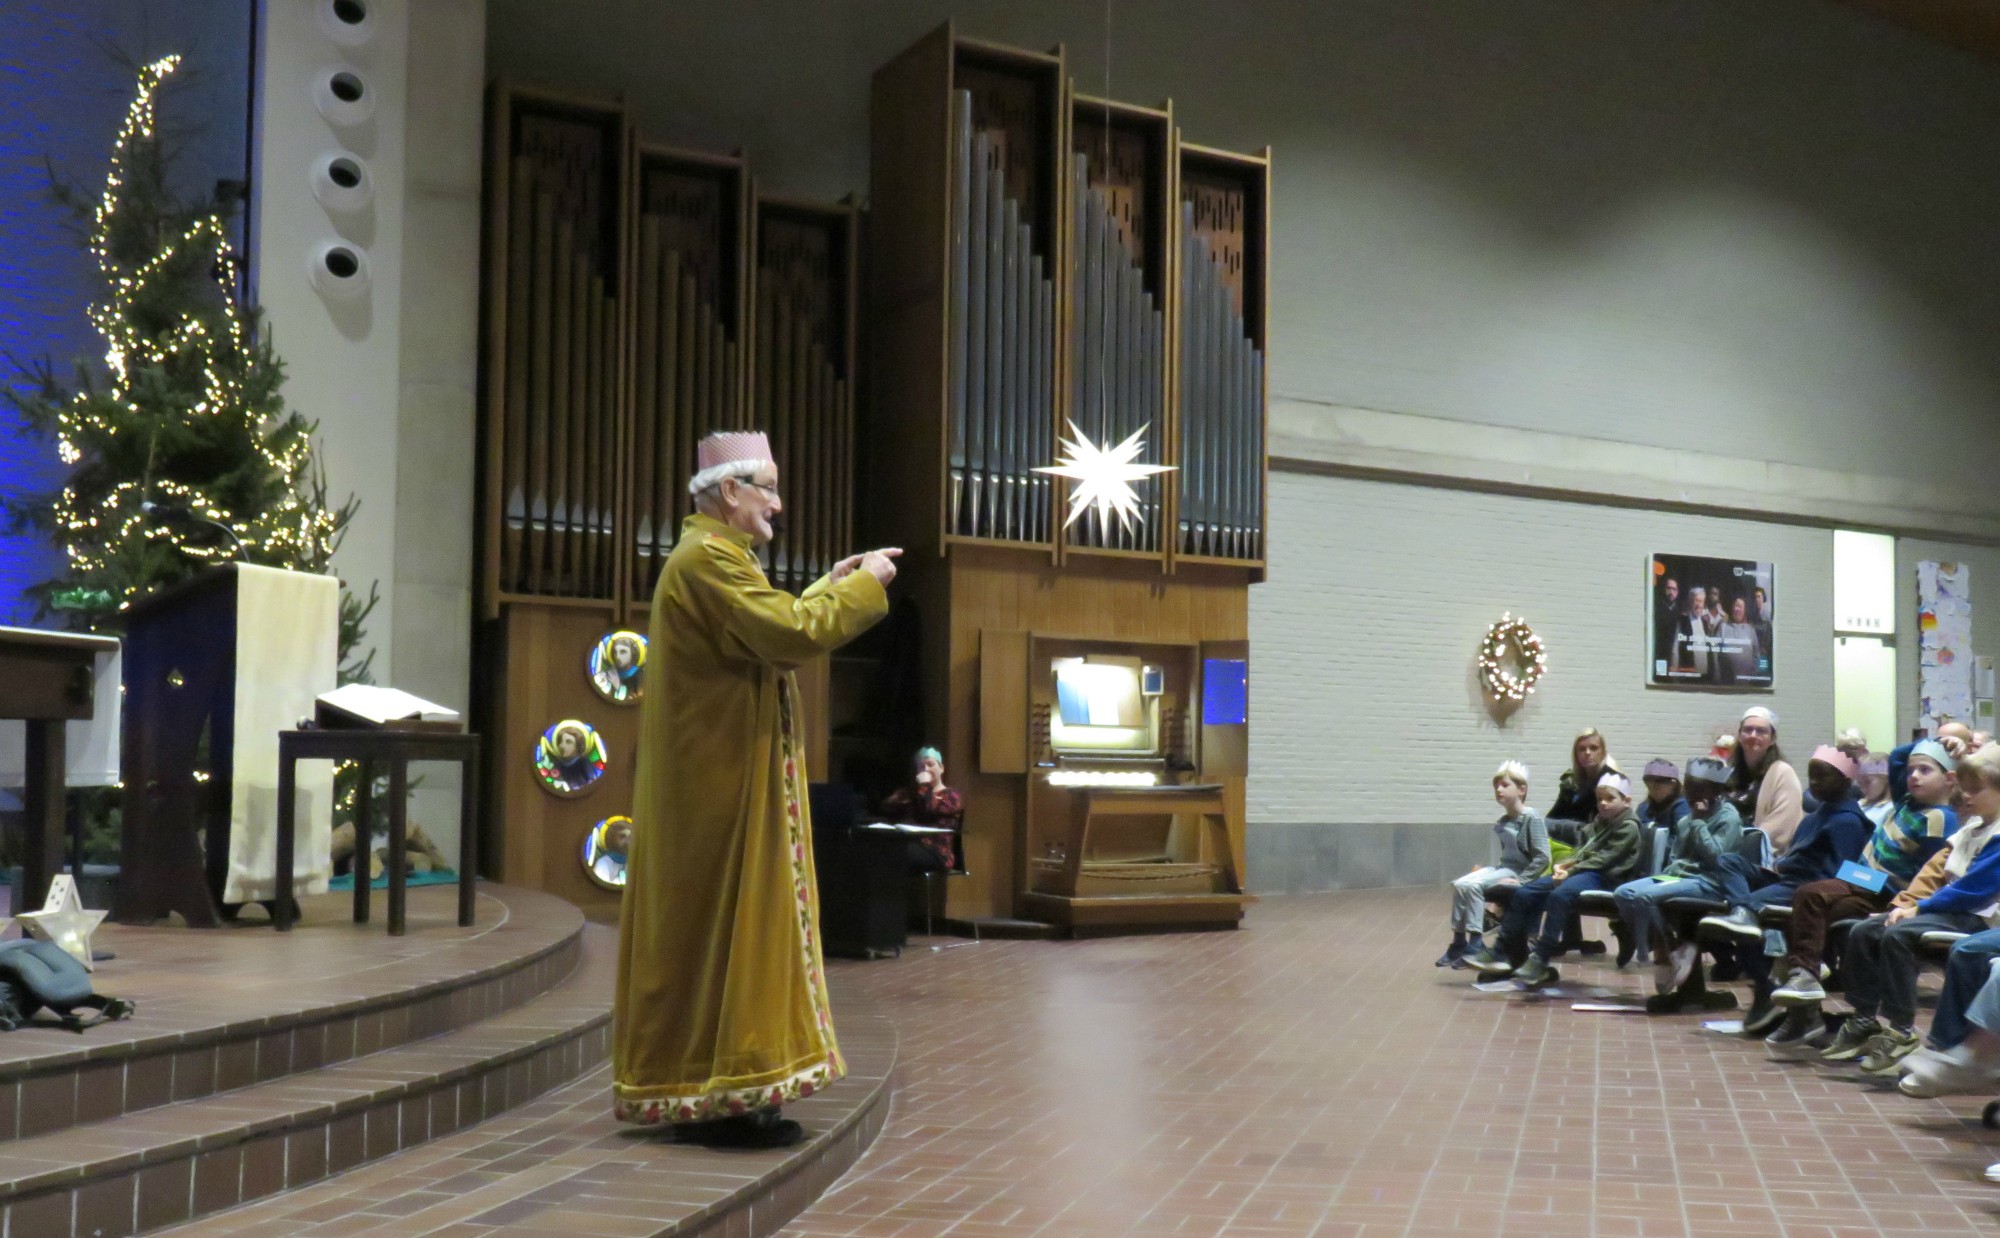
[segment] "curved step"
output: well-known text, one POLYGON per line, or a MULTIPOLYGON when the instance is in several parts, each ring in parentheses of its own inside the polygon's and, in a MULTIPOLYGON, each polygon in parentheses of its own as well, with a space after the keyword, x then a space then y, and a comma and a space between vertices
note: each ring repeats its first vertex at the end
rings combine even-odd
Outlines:
POLYGON ((610 1068, 601 1068, 509 1114, 326 1181, 166 1231, 173 1238, 324 1238, 361 1233, 675 1235, 757 1238, 773 1233, 827 1191, 856 1162, 880 1133, 890 1106, 897 1041, 892 1023, 835 987, 833 1006, 850 1075, 838 1085, 785 1109, 806 1127, 809 1139, 796 1148, 772 1150, 715 1150, 672 1143, 659 1134, 618 1127, 609 1116, 610 1068))
POLYGON ((219 930, 106 925, 96 942, 117 955, 92 977, 99 991, 138 1002, 135 1018, 91 1027, 84 1035, 38 1026, 0 1035, 0 1152, 9 1142, 276 1080, 472 1025, 534 999, 575 970, 583 925, 582 913, 561 899, 534 891, 481 883, 476 925, 462 930, 455 924, 455 887, 423 887, 410 891, 410 935, 389 939, 380 925, 352 925, 344 893, 304 899, 308 918, 288 935, 251 925, 219 930))
POLYGON ((528 1002, 470 1026, 317 1069, 132 1115, 84 1124, 0 1145, 0 1194, 9 1235, 111 1237, 169 1225, 312 1182, 458 1130, 514 1108, 594 1067, 607 1055, 615 934, 592 925, 580 931, 581 963, 564 982, 528 1002))

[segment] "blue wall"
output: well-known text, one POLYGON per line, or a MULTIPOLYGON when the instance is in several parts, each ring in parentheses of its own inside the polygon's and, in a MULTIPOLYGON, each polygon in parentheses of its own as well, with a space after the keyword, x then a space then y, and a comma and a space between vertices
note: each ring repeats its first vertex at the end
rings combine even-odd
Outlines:
MULTIPOLYGON (((97 363, 102 346, 84 317, 95 288, 95 272, 67 215, 47 197, 46 161, 93 197, 101 187, 111 145, 131 94, 134 77, 121 61, 139 64, 174 51, 185 59, 159 109, 163 127, 181 138, 175 178, 192 191, 222 179, 247 180, 254 0, 147 3, 143 0, 29 0, 8 7, 5 38, 0 40, 0 256, 0 381, 14 381, 9 359, 49 359, 66 375, 79 358, 97 363)), ((60 550, 38 539, 0 536, 0 623, 29 621, 32 611, 21 590, 60 569, 60 550)), ((0 414, 0 491, 44 491, 61 483, 53 445, 29 434, 11 414, 0 414)))

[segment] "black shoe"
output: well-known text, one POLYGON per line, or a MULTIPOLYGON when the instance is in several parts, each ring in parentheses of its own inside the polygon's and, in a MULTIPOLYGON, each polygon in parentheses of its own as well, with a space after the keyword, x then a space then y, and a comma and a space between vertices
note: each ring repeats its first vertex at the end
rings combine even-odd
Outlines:
POLYGON ((782 1118, 775 1108, 688 1125, 677 1129, 677 1140, 712 1147, 751 1148, 774 1148, 792 1146, 804 1138, 803 1128, 795 1121, 782 1118))
POLYGON ((1751 1010, 1745 1015, 1743 1031, 1745 1036, 1761 1040, 1775 1030, 1785 1019, 1789 1012, 1787 1008, 1775 1005, 1772 1001, 1769 992, 1761 991, 1754 996, 1751 1010))
POLYGON ((1578 954, 1585 956, 1601 955, 1607 952, 1607 948, 1604 942, 1594 939, 1586 939, 1577 944, 1575 949, 1578 954))
POLYGON ((1454 966, 1468 952, 1468 947, 1464 944, 1455 942, 1447 947, 1445 951, 1434 963, 1434 967, 1443 968, 1454 966))
POLYGON ((1636 939, 1621 934, 1618 938, 1618 948, 1615 965, 1618 969, 1622 970, 1630 964, 1635 956, 1637 944, 1636 939))

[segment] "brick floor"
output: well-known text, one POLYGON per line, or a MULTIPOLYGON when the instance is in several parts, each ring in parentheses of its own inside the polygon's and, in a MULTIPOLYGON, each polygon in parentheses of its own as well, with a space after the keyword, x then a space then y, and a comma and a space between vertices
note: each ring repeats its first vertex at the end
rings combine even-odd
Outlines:
MULTIPOLYGON (((1990 1233, 2000 1226, 2000 1191, 1979 1176, 2000 1154, 2000 1137, 1979 1127, 1980 1099, 1919 1102, 1816 1065, 1771 1063, 1757 1045, 1700 1030, 1701 1018, 1598 1014, 1470 991, 1468 975, 1430 967, 1445 938, 1446 893, 1422 889, 1266 898, 1237 933, 1059 942, 999 942, 838 968, 840 984, 895 1020, 902 1038, 889 1125, 859 1165, 783 1232, 798 1238, 852 1235, 969 1238, 1142 1236, 1276 1238, 1443 1234, 1646 1235, 1768 1233, 1794 1237, 1990 1233)), ((1643 997, 1650 978, 1595 959, 1565 963, 1565 980, 1643 997)))

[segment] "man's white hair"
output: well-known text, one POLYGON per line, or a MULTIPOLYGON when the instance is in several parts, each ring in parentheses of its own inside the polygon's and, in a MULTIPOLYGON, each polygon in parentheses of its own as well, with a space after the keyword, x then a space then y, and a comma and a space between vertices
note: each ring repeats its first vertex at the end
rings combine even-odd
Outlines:
POLYGON ((767 460, 741 460, 721 463, 699 471, 689 480, 687 489, 690 496, 697 496, 719 485, 722 481, 732 478, 748 480, 767 467, 775 467, 774 462, 767 460))

